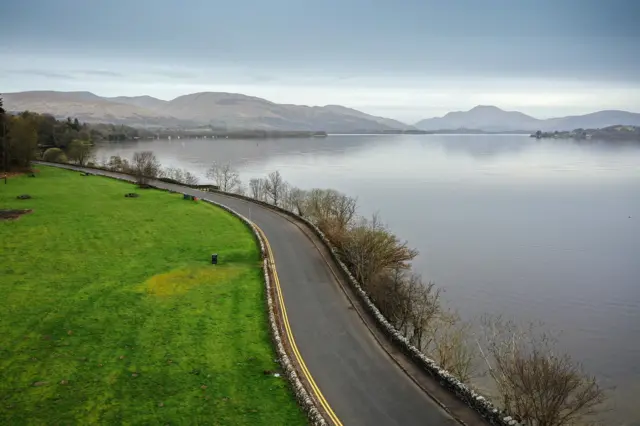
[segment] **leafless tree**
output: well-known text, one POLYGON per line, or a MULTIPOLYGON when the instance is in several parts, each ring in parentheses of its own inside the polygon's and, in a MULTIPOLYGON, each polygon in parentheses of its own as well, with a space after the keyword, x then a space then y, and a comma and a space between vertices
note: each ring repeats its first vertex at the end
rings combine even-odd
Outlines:
POLYGON ((131 173, 131 167, 128 160, 117 155, 115 156, 111 156, 109 160, 106 163, 106 168, 110 170, 125 173, 131 173))
POLYGON ((246 196, 247 192, 247 189, 245 185, 241 183, 241 184, 237 186, 233 192, 234 193, 239 195, 246 196))
POLYGON ((377 215, 373 215, 371 220, 364 219, 350 228, 346 237, 340 246, 344 257, 354 273, 357 280, 367 287, 370 280, 386 270, 401 269, 408 269, 410 261, 418 255, 417 250, 408 247, 407 242, 402 242, 384 226, 377 215))
POLYGON ((443 368, 450 372, 463 382, 468 382, 477 374, 478 349, 473 343, 470 324, 461 320, 456 312, 444 311, 432 319, 426 327, 426 341, 422 343, 421 350, 430 356, 443 368))
POLYGON ((307 196, 307 191, 301 189, 296 187, 291 187, 287 192, 287 199, 288 209, 296 214, 303 216, 306 216, 307 196))
POLYGON ((307 195, 305 205, 305 215, 317 225, 337 247, 341 245, 348 228, 352 223, 355 217, 357 206, 357 200, 332 189, 316 189, 311 190, 307 195))
POLYGON ((269 174, 265 182, 265 188, 268 200, 276 206, 280 206, 282 199, 284 195, 287 184, 283 179, 279 171, 275 171, 269 174))
POLYGON ((158 177, 161 170, 161 166, 155 155, 150 151, 143 151, 134 153, 131 167, 134 174, 139 185, 144 185, 148 184, 149 180, 158 177))
POLYGON ((249 183, 250 195, 253 198, 260 201, 266 201, 266 180, 261 178, 252 178, 249 183))
POLYGON ((176 181, 182 183, 184 179, 184 173, 182 169, 171 167, 168 167, 161 169, 159 173, 159 177, 176 181))
POLYGON ((241 184, 241 180, 239 178, 239 173, 228 163, 222 165, 215 163, 213 163, 206 173, 207 177, 213 180, 220 190, 227 192, 235 192, 241 184))
POLYGON ((485 317, 484 324, 487 350, 483 351, 490 375, 495 383, 500 401, 506 411, 518 417, 523 424, 529 426, 559 426, 580 424, 592 419, 602 408, 606 395, 595 378, 586 374, 580 364, 575 362, 567 354, 558 354, 553 336, 531 324, 525 331, 512 323, 498 318, 485 317))
POLYGON ((199 181, 198 177, 185 169, 181 169, 172 167, 168 167, 160 170, 159 176, 165 178, 187 185, 198 185, 199 181))
POLYGON ((185 171, 183 180, 184 179, 183 183, 187 185, 198 185, 199 183, 199 178, 195 175, 188 171, 185 171))

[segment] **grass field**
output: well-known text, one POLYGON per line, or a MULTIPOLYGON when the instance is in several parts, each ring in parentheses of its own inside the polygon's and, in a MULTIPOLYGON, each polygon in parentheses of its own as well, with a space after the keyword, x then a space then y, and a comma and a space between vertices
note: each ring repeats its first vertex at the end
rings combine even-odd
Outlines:
POLYGON ((95 176, 85 177, 73 172, 42 166, 36 178, 17 177, 0 186, 0 209, 33 209, 16 220, 0 220, 0 424, 179 424, 286 425, 306 423, 284 379, 263 373, 277 368, 268 333, 258 249, 249 230, 238 220, 222 210, 200 202, 183 201, 180 195, 151 190, 136 190, 133 185, 95 176), (219 266, 210 265, 210 253, 219 253, 219 266), (140 198, 124 198, 126 192, 139 192, 140 198), (20 201, 15 196, 26 193, 34 198, 20 201))

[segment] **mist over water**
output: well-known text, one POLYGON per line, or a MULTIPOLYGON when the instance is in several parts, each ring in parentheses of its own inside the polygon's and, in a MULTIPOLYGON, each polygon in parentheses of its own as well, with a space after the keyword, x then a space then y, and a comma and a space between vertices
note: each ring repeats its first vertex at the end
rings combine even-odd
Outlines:
POLYGON ((314 187, 334 188, 357 197, 361 215, 379 212, 392 231, 421 251, 414 263, 415 270, 444 289, 447 302, 469 320, 486 313, 503 314, 521 321, 543 321, 548 328, 561 332, 561 347, 583 363, 587 370, 599 376, 605 386, 616 386, 613 416, 620 425, 625 418, 640 422, 640 413, 634 404, 640 391, 640 191, 640 145, 592 141, 538 140, 518 135, 352 135, 313 139, 251 140, 165 140, 103 144, 97 148, 97 160, 118 154, 131 158, 134 151, 153 150, 163 164, 189 169, 205 180, 205 171, 212 162, 231 162, 240 172, 244 182, 278 169, 290 184, 307 189, 314 187))

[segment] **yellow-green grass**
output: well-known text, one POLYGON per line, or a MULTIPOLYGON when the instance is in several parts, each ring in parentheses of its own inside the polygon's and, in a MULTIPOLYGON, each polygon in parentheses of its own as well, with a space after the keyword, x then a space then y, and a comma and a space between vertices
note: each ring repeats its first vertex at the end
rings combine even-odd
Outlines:
POLYGON ((258 248, 249 229, 226 211, 201 202, 186 201, 179 195, 153 190, 137 190, 129 183, 42 166, 36 178, 14 177, 5 185, 0 182, 0 209, 33 209, 32 213, 10 221, 0 219, 0 424, 178 424, 289 425, 306 423, 285 380, 264 372, 277 369, 268 330, 258 248), (210 253, 219 253, 219 266, 210 265, 210 253), (124 198, 127 192, 139 192, 140 198, 124 198), (16 195, 31 194, 30 200, 17 200, 16 195))

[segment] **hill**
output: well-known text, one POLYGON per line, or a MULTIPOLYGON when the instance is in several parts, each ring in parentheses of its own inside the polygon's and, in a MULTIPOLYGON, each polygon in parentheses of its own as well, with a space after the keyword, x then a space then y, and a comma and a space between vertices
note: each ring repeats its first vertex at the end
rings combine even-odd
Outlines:
POLYGON ((422 120, 415 124, 417 128, 428 131, 466 129, 476 129, 489 132, 528 131, 565 131, 580 128, 602 128, 617 125, 625 125, 636 126, 640 125, 640 114, 624 111, 601 111, 584 115, 544 119, 538 119, 517 111, 506 111, 494 106, 477 106, 468 111, 451 112, 442 117, 422 120))
POLYGON ((206 125, 221 129, 232 130, 310 131, 343 132, 380 132, 394 130, 412 130, 412 126, 390 119, 374 116, 349 108, 333 105, 323 107, 285 104, 278 104, 265 99, 235 93, 207 92, 197 93, 181 96, 169 101, 162 100, 148 96, 104 98, 88 92, 30 91, 4 94, 5 106, 10 111, 21 111, 28 110, 40 113, 49 113, 59 118, 72 117, 91 123, 102 122, 149 127, 190 127, 206 125))
POLYGON ((477 106, 468 111, 462 111, 450 112, 442 117, 422 120, 414 125, 419 129, 429 131, 459 129, 476 129, 490 132, 493 131, 513 131, 533 129, 538 129, 540 120, 516 111, 505 111, 494 106, 477 106))
POLYGON ((3 95, 5 107, 8 111, 20 112, 26 110, 39 113, 48 113, 57 118, 72 117, 84 122, 93 123, 108 123, 145 126, 171 126, 187 124, 175 118, 144 108, 135 105, 117 102, 109 99, 100 97, 90 92, 29 91, 31 92, 7 93, 3 95))

